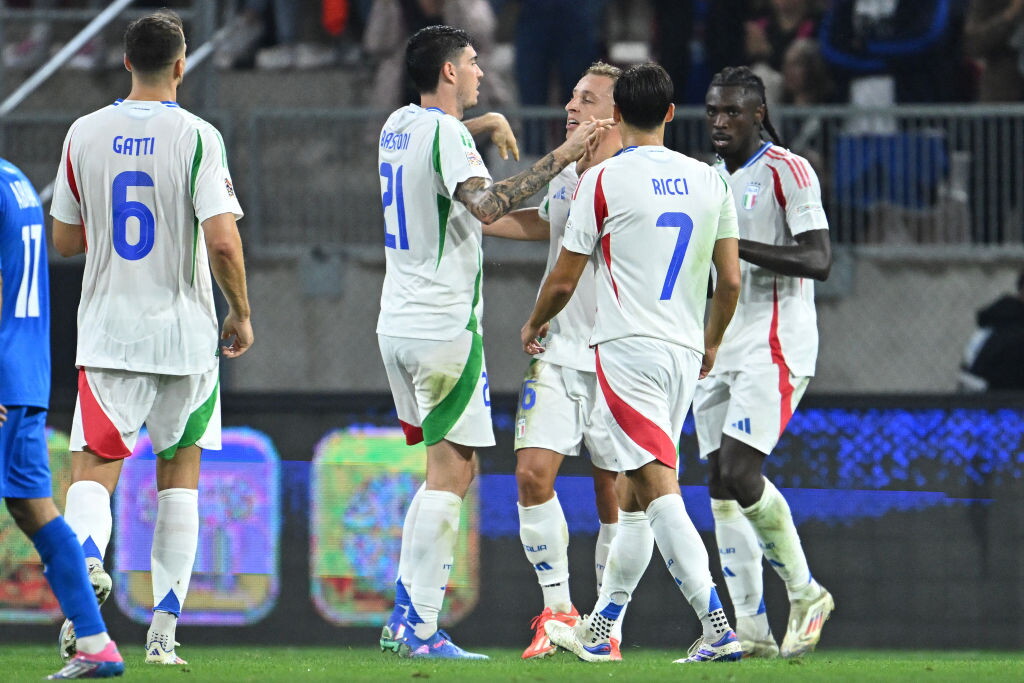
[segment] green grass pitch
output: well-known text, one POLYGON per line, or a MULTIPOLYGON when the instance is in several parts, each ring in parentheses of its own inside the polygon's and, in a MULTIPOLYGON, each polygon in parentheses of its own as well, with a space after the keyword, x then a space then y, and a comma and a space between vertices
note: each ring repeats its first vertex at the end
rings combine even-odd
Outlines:
MULTIPOLYGON (((1024 681, 1024 652, 926 651, 871 651, 823 650, 797 660, 751 660, 735 663, 715 663, 683 666, 670 663, 686 652, 626 647, 622 663, 587 664, 564 652, 543 661, 521 661, 519 650, 481 648, 492 660, 484 662, 438 662, 402 659, 370 648, 202 647, 180 647, 180 654, 191 662, 186 667, 161 667, 143 664, 141 648, 121 648, 128 661, 124 680, 185 682, 283 681, 289 683, 328 681, 388 683, 392 681, 482 682, 559 683, 571 681, 676 681, 680 680, 767 683, 778 681, 927 681, 1024 681)), ((1 645, 0 650, 0 677, 6 681, 37 681, 60 668, 54 647, 39 645, 1 645)))

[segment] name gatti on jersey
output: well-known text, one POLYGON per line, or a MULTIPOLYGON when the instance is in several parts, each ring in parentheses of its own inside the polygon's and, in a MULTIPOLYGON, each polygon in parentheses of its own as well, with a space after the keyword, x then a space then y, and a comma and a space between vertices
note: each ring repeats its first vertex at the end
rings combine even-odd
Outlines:
POLYGON ((118 135, 113 138, 112 144, 112 148, 115 153, 131 156, 153 155, 155 148, 155 137, 146 137, 140 138, 118 135))

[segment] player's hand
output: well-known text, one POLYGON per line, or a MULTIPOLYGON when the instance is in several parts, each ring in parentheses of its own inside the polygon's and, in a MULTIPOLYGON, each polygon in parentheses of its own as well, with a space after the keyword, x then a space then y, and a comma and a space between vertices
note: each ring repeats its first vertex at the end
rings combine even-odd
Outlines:
POLYGON ((698 379, 701 380, 706 378, 714 366, 718 348, 717 346, 706 346, 698 379))
POLYGON ((0 426, 1 428, 7 419, 7 410, 4 405, 0 404, 0 426))
POLYGON ((234 338, 230 345, 222 346, 222 355, 228 358, 235 358, 241 356, 252 346, 254 339, 251 323, 249 319, 241 320, 230 310, 224 321, 221 336, 222 341, 234 338))
POLYGON ((510 154, 518 161, 520 157, 516 138, 508 121, 505 116, 499 113, 490 114, 495 117, 491 132, 491 141, 496 147, 500 156, 504 160, 508 160, 510 154))
POLYGON ((557 149, 572 161, 580 160, 591 138, 596 135, 599 131, 614 125, 614 119, 595 119, 591 117, 589 121, 581 122, 576 129, 563 144, 557 149))
POLYGON ((594 135, 588 138, 585 147, 583 154, 576 164, 576 171, 577 175, 582 175, 585 171, 603 161, 601 150, 602 146, 610 133, 612 126, 606 126, 597 128, 594 135))
POLYGON ((532 325, 528 320, 521 330, 521 339, 522 347, 525 353, 532 356, 538 354, 543 353, 545 349, 542 344, 543 338, 547 335, 549 328, 549 322, 539 326, 532 325))

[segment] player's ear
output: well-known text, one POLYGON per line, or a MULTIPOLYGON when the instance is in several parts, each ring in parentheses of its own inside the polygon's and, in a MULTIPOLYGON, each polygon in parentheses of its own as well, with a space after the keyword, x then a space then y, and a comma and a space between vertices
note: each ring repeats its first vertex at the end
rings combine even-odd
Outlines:
POLYGON ((128 72, 132 72, 133 71, 131 63, 129 59, 126 54, 123 57, 123 64, 125 68, 128 72))
POLYGON ((763 121, 766 115, 767 110, 767 106, 765 103, 761 103, 755 110, 755 122, 760 125, 763 121))
POLYGON ((449 61, 444 63, 441 69, 441 78, 447 82, 454 83, 456 76, 456 65, 452 62, 449 61))
POLYGON ((174 79, 179 81, 183 78, 186 68, 186 58, 187 57, 183 56, 176 60, 173 66, 173 73, 174 79))
POLYGON ((618 105, 613 105, 613 112, 612 117, 615 123, 617 124, 621 123, 622 117, 618 105))
POLYGON ((665 119, 665 123, 671 122, 674 118, 675 110, 675 106, 673 103, 669 103, 668 107, 666 111, 665 119))

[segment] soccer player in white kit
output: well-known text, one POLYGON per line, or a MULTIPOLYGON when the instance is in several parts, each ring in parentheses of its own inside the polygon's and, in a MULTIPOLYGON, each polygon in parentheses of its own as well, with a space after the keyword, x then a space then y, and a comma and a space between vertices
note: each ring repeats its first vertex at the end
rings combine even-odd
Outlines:
MULTIPOLYGON (((73 482, 67 493, 65 516, 83 546, 94 588, 101 603, 110 591, 110 578, 103 569, 103 558, 111 533, 110 495, 145 423, 157 458, 158 500, 152 554, 154 617, 147 637, 146 662, 161 664, 185 664, 175 651, 175 627, 186 597, 198 541, 198 483, 202 448, 221 448, 217 323, 210 274, 211 269, 230 307, 219 336, 234 341, 219 352, 230 359, 242 355, 253 342, 241 242, 235 220, 243 215, 234 192, 221 136, 213 126, 180 108, 174 100, 185 70, 185 40, 180 16, 165 10, 134 20, 125 33, 125 66, 133 77, 129 96, 77 120, 66 135, 52 202, 54 244, 63 257, 85 252, 86 260, 78 322, 79 390, 71 436, 73 482)), ((61 636, 62 654, 73 654, 76 640, 67 622, 61 636)))
MULTIPOLYGON (((698 379, 709 371, 740 291, 736 217, 730 189, 710 166, 663 147, 664 127, 674 114, 672 81, 659 65, 645 64, 626 70, 614 88, 615 116, 625 148, 616 156, 588 170, 579 181, 560 254, 520 335, 524 350, 531 355, 544 350, 537 338, 545 336, 550 319, 566 304, 592 257, 597 261, 597 310, 593 336, 600 395, 593 418, 606 424, 614 450, 592 454, 598 467, 626 473, 626 485, 620 488, 619 505, 623 512, 643 512, 673 579, 701 621, 704 634, 691 649, 686 662, 738 660, 741 650, 717 597, 704 544, 684 508, 677 479, 678 439, 698 379), (704 325, 707 286, 712 260, 719 275, 708 323, 704 325)), ((637 555, 638 535, 622 523, 613 542, 600 595, 593 612, 574 627, 553 619, 545 625, 550 640, 589 662, 610 659, 610 633, 645 570, 649 557, 637 555)))
POLYGON ((726 586, 736 611, 737 631, 745 656, 775 657, 780 652, 769 626, 763 600, 762 553, 785 583, 792 607, 780 654, 785 657, 798 656, 815 647, 834 605, 832 596, 812 578, 786 499, 762 473, 765 459, 776 445, 814 373, 818 344, 812 280, 826 280, 832 263, 829 234, 817 177, 807 160, 782 148, 769 121, 762 80, 745 67, 725 69, 716 75, 706 96, 706 114, 712 144, 720 159, 716 167, 733 189, 740 228, 739 254, 742 261, 742 289, 736 313, 722 343, 714 370, 698 387, 694 401, 695 422, 701 456, 709 460, 709 490, 726 586), (777 142, 762 140, 762 128, 777 142))
POLYGON ((380 648, 415 658, 486 658, 456 646, 437 623, 451 567, 463 498, 474 477, 476 448, 494 444, 482 340, 482 236, 481 221, 494 222, 581 156, 587 141, 600 124, 589 121, 552 152, 518 175, 494 184, 462 119, 464 110, 476 104, 482 72, 477 64, 471 37, 463 31, 445 26, 430 26, 411 36, 406 49, 407 70, 420 96, 420 105, 410 104, 394 112, 385 123, 379 141, 379 168, 385 224, 386 271, 377 330, 381 351, 398 417, 410 445, 425 442, 427 452, 426 481, 410 503, 403 528, 395 607, 381 633, 380 648))
MULTIPOLYGON (((578 455, 582 441, 590 452, 610 450, 606 428, 591 419, 598 391, 593 348, 588 347, 597 303, 593 269, 586 269, 572 298, 551 324, 544 341, 545 353, 531 360, 521 391, 515 426, 516 473, 521 542, 542 589, 544 609, 532 622, 533 639, 522 655, 523 659, 543 658, 558 651, 546 636, 545 623, 552 618, 574 625, 580 616, 570 599, 568 556, 569 534, 565 516, 555 490, 555 481, 564 457, 578 455)), ((549 250, 545 275, 552 269, 560 252, 572 194, 578 182, 577 165, 569 164, 550 184, 540 207, 516 210, 483 229, 485 235, 524 240, 549 240, 549 250)), ((622 70, 599 61, 586 69, 567 104, 567 135, 589 118, 612 118, 614 85, 622 70)), ((596 584, 600 590, 610 546, 618 527, 618 508, 614 489, 616 473, 593 466, 594 490, 600 524, 595 551, 596 584)), ((622 148, 617 128, 609 128, 601 138, 599 146, 586 156, 588 165, 598 164, 622 148)), ((610 639, 613 660, 621 659, 620 648, 622 617, 610 639)), ((653 549, 653 537, 648 533, 647 558, 653 549)))

